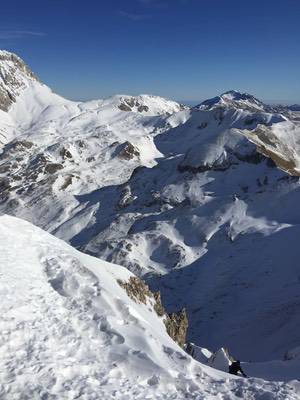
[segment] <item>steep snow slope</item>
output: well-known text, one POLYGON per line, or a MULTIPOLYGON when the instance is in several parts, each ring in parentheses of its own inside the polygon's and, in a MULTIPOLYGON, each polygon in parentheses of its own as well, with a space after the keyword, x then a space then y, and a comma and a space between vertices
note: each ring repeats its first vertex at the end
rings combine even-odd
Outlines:
POLYGON ((252 379, 248 380, 231 377, 196 362, 174 343, 166 333, 162 319, 155 314, 150 299, 147 305, 135 303, 118 284, 117 279, 126 280, 132 275, 124 268, 98 260, 78 252, 66 244, 28 223, 12 217, 2 216, 0 220, 0 274, 1 278, 0 295, 2 316, 0 324, 0 397, 7 400, 20 398, 25 399, 131 399, 236 399, 241 398, 296 399, 300 393, 295 381, 287 385, 252 379))

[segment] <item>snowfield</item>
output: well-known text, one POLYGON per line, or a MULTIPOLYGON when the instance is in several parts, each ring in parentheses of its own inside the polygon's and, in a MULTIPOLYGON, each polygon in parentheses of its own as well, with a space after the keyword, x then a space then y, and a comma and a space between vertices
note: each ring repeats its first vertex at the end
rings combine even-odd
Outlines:
POLYGON ((1 276, 0 291, 3 314, 0 329, 0 398, 7 399, 219 399, 299 399, 299 309, 300 301, 298 261, 300 182, 300 113, 297 107, 269 106, 249 94, 230 91, 191 108, 160 97, 148 95, 133 96, 117 95, 110 98, 83 102, 70 101, 55 94, 35 76, 18 56, 0 50, 0 215, 1 276), (185 307, 189 318, 188 340, 194 343, 197 355, 195 361, 167 335, 163 321, 153 310, 153 304, 138 304, 129 298, 116 279, 128 280, 134 274, 143 278, 153 290, 160 290, 166 311, 172 312, 185 307), (249 379, 237 379, 224 373, 223 347, 228 348, 231 356, 241 359, 249 379))
POLYGON ((0 398, 5 400, 16 399, 173 399, 297 399, 300 393, 297 381, 288 384, 267 382, 259 379, 248 379, 236 378, 203 365, 194 360, 172 341, 166 333, 162 320, 156 315, 151 306, 135 303, 117 283, 117 279, 127 280, 131 275, 125 268, 104 262, 83 254, 27 222, 3 215, 0 219, 0 274, 1 278, 0 297, 2 313, 0 327, 0 398))

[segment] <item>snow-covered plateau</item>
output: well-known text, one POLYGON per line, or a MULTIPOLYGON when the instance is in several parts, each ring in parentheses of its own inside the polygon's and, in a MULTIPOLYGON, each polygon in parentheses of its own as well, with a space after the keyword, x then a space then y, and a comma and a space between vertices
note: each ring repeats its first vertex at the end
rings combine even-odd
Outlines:
POLYGON ((230 91, 191 108, 156 96, 146 95, 135 96, 117 95, 110 98, 85 102, 69 101, 55 94, 35 76, 19 57, 6 51, 0 51, 0 284, 2 315, 0 323, 0 399, 208 399, 299 399, 300 341, 300 272, 297 261, 300 257, 299 235, 300 169, 300 113, 297 107, 269 106, 249 94, 230 91), (186 308, 189 322, 187 340, 194 343, 193 359, 167 333, 166 314, 156 313, 153 294, 143 302, 131 298, 123 287, 135 275, 145 280, 152 290, 161 292, 162 302, 168 313, 186 308), (227 348, 231 356, 241 359, 244 370, 250 378, 237 378, 222 371, 227 369, 227 352, 221 348, 227 348))

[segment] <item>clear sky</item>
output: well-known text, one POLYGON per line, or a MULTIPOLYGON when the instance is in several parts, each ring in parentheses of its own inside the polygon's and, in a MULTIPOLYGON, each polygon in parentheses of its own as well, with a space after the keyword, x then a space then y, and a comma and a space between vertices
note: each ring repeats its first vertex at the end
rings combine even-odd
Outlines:
POLYGON ((0 48, 16 52, 24 59, 44 82, 61 95, 77 100, 105 97, 118 93, 134 94, 149 93, 180 100, 199 101, 230 89, 246 91, 264 100, 278 102, 300 102, 300 0, 112 0, 11 0, 1 2, 0 25, 0 48))

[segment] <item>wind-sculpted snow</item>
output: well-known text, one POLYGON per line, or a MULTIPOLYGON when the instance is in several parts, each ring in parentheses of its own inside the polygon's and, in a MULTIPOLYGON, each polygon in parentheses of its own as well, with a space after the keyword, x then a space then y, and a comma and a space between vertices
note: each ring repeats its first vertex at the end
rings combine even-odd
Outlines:
MULTIPOLYGON (((0 135, 2 150, 0 157, 0 211, 28 220, 85 252, 123 266, 146 279, 151 286, 162 291, 162 298, 169 312, 186 306, 189 318, 189 339, 198 345, 213 350, 227 345, 234 356, 250 360, 271 360, 300 345, 297 329, 299 323, 298 302, 297 242, 299 221, 297 209, 299 202, 299 113, 282 106, 268 106, 248 94, 230 91, 191 109, 155 96, 133 96, 119 95, 108 99, 85 102, 73 102, 59 97, 29 74, 7 113, 1 110, 0 135)), ((61 272, 49 267, 49 282, 60 290, 61 285, 55 274, 61 277, 61 272)))
POLYGON ((195 361, 170 339, 166 333, 162 318, 157 316, 151 304, 139 304, 130 299, 118 283, 116 279, 127 280, 132 275, 124 268, 98 260, 78 252, 66 244, 26 222, 12 217, 2 216, 0 220, 0 274, 1 278, 0 295, 1 306, 0 339, 0 397, 6 400, 21 399, 113 399, 213 399, 217 396, 224 399, 251 398, 266 396, 270 399, 297 399, 297 386, 292 382, 288 385, 267 382, 257 379, 246 381, 240 378, 229 378, 227 374, 213 370, 195 361))

